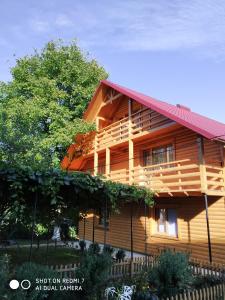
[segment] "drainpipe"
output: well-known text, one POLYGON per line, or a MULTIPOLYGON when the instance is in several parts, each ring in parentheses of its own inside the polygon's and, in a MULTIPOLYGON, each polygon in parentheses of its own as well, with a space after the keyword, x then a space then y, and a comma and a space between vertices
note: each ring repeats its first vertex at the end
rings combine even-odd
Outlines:
POLYGON ((144 208, 145 222, 145 250, 146 264, 147 262, 147 206, 145 202, 144 204, 144 208))
POLYGON ((95 214, 93 211, 93 218, 92 231, 92 243, 94 243, 95 239, 95 214))
POLYGON ((104 247, 106 244, 107 230, 107 199, 105 199, 105 204, 104 219, 104 247))
POLYGON ((133 261, 133 203, 131 203, 130 216, 130 240, 131 256, 131 261, 133 261))
POLYGON ((84 224, 83 231, 83 240, 85 240, 86 230, 86 218, 84 214, 83 221, 83 226, 84 224))
POLYGON ((208 246, 209 260, 211 264, 212 262, 212 255, 211 244, 210 229, 209 224, 208 205, 208 200, 207 191, 208 187, 207 182, 207 177, 205 163, 205 154, 204 143, 204 139, 201 135, 197 140, 198 145, 199 161, 200 174, 201 182, 201 189, 202 193, 204 196, 205 206, 206 218, 207 230, 208 242, 208 246))
POLYGON ((208 246, 209 260, 211 264, 212 262, 212 255, 211 242, 210 229, 209 222, 208 207, 208 197, 206 193, 204 196, 205 204, 206 218, 207 230, 208 242, 208 246))

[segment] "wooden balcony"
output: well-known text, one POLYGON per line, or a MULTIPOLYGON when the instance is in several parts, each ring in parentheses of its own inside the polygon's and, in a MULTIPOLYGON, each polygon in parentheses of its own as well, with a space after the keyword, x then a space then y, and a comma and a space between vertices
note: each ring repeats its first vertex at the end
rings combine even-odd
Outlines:
POLYGON ((142 167, 135 167, 130 172, 125 169, 112 172, 107 176, 111 180, 123 183, 132 183, 140 186, 144 186, 154 191, 156 195, 160 196, 167 195, 173 196, 174 194, 187 195, 196 195, 204 193, 211 195, 225 195, 225 181, 224 183, 225 176, 223 168, 209 165, 205 165, 205 170, 204 174, 201 173, 201 169, 199 165, 195 163, 192 163, 188 160, 183 160, 181 161, 174 161, 172 162, 142 167))
POLYGON ((98 131, 96 138, 96 151, 127 141, 130 135, 131 138, 138 137, 143 135, 165 127, 170 125, 174 123, 174 122, 167 118, 149 109, 144 109, 131 115, 131 118, 127 117, 120 120, 98 131))

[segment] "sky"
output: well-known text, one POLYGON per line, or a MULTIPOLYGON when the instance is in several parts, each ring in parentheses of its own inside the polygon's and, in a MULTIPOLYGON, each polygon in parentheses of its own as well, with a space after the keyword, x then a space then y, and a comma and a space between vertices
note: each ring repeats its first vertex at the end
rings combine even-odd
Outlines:
POLYGON ((51 40, 63 39, 67 43, 75 39, 81 48, 106 68, 111 81, 173 104, 182 104, 191 108, 192 110, 225 123, 225 0, 112 0, 60 0, 0 0, 0 80, 7 81, 11 80, 10 69, 15 63, 16 58, 33 53, 34 49, 42 49, 45 43, 51 40))

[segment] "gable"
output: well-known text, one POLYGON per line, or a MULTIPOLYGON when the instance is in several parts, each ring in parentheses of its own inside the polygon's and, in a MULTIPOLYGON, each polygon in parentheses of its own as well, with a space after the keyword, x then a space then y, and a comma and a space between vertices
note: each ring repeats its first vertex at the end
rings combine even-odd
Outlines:
POLYGON ((115 94, 111 97, 112 101, 118 101, 122 95, 134 100, 144 106, 149 108, 170 119, 180 124, 209 139, 225 142, 225 124, 216 121, 193 112, 189 110, 183 106, 178 106, 172 105, 167 103, 150 97, 132 90, 110 82, 111 81, 103 80, 97 89, 97 90, 84 115, 84 118, 88 121, 94 121, 99 111, 104 104, 104 102, 109 101, 107 91, 114 90, 115 94))

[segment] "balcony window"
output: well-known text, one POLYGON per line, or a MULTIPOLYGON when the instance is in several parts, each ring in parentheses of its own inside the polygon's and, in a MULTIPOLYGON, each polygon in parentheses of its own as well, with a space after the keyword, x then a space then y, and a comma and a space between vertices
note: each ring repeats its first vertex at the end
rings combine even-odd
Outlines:
POLYGON ((143 151, 143 162, 144 166, 161 164, 169 162, 174 160, 175 155, 174 154, 174 148, 172 144, 164 146, 163 146, 146 150, 143 151))
POLYGON ((156 208, 155 215, 157 226, 157 230, 155 231, 159 234, 162 234, 174 237, 176 237, 178 236, 177 227, 177 212, 175 209, 169 208, 156 208))

